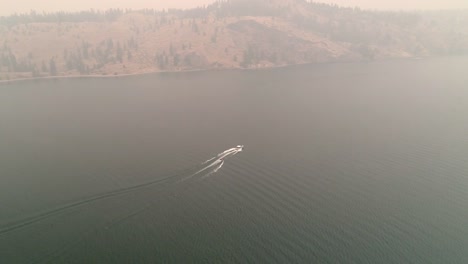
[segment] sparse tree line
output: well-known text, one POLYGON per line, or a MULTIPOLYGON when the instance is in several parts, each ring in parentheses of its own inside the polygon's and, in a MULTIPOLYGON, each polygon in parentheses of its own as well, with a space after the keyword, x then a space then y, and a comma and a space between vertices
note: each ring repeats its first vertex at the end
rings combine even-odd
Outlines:
MULTIPOLYGON (((131 63, 139 50, 139 42, 133 35, 124 42, 110 38, 104 40, 94 45, 84 39, 73 49, 64 49, 61 54, 54 55, 46 61, 36 61, 34 54, 30 53, 24 57, 18 56, 14 54, 9 46, 5 43, 2 49, 0 49, 0 72, 20 73, 27 74, 32 77, 51 76, 55 76, 65 72, 77 72, 83 75, 95 74, 105 66, 111 64, 119 64, 126 68, 125 63, 131 63)), ((189 51, 193 48, 190 42, 186 44, 184 43, 177 47, 171 42, 167 49, 163 49, 155 54, 153 61, 154 65, 161 70, 165 70, 180 67, 189 67, 196 66, 196 56, 189 51)))
POLYGON ((44 12, 40 13, 33 10, 29 13, 14 14, 7 16, 0 16, 0 25, 10 28, 17 25, 35 23, 59 23, 100 22, 111 22, 116 20, 125 14, 134 13, 138 13, 149 16, 153 16, 158 19, 160 24, 162 25, 173 22, 174 18, 192 18, 205 17, 210 9, 206 7, 201 7, 188 10, 176 9, 161 10, 149 9, 134 10, 130 9, 109 9, 105 11, 95 10, 91 9, 91 10, 76 12, 67 12, 63 11, 57 12, 44 12))
POLYGON ((95 71, 110 63, 123 63, 124 61, 132 61, 133 53, 138 51, 138 43, 133 36, 123 43, 122 45, 120 41, 115 41, 111 38, 106 39, 95 46, 84 40, 72 50, 66 49, 63 50, 62 56, 53 56, 47 61, 37 61, 33 53, 30 52, 27 56, 22 57, 14 54, 9 46, 5 42, 0 52, 0 71, 6 72, 31 73, 32 78, 47 75, 55 76, 61 71, 76 71, 82 74, 90 74, 95 71), (63 61, 63 67, 60 66, 62 61, 63 61))
POLYGON ((35 64, 34 60, 34 56, 32 53, 28 53, 26 57, 19 58, 12 52, 10 47, 5 43, 0 51, 0 71, 13 72, 31 72, 33 76, 38 76, 41 69, 35 64))
MULTIPOLYGON (((19 73, 26 73, 33 77, 55 75, 66 73, 97 74, 104 72, 103 68, 108 65, 121 65, 124 69, 126 64, 148 62, 160 70, 188 69, 206 66, 203 58, 192 50, 192 45, 188 39, 185 43, 170 44, 164 48, 140 51, 142 34, 168 26, 176 33, 185 28, 202 37, 205 44, 218 45, 222 40, 224 31, 230 27, 217 26, 207 34, 207 25, 213 21, 221 21, 220 25, 226 22, 226 18, 239 18, 245 16, 271 17, 272 21, 280 18, 292 23, 300 29, 321 35, 336 43, 346 43, 351 51, 367 59, 372 59, 378 56, 378 47, 399 48, 416 56, 468 54, 468 28, 462 26, 468 24, 468 13, 433 13, 429 15, 425 13, 387 12, 367 11, 356 8, 343 8, 333 5, 298 0, 311 14, 293 13, 289 7, 280 1, 260 0, 220 0, 210 5, 186 10, 172 9, 160 11, 151 9, 133 10, 112 9, 105 11, 92 10, 80 12, 37 13, 33 11, 27 14, 17 14, 0 18, 0 34, 12 33, 13 39, 5 40, 0 49, 0 72, 19 73), (15 54, 10 47, 16 40, 16 35, 21 34, 25 36, 56 29, 59 37, 78 25, 80 21, 111 22, 126 14, 135 12, 143 14, 148 18, 146 24, 136 24, 131 18, 129 27, 133 35, 126 39, 114 39, 110 37, 98 43, 91 43, 90 40, 82 39, 79 33, 73 34, 75 44, 47 59, 30 52, 26 54, 15 54), (35 25, 31 23, 57 23, 62 26, 46 25, 35 25), (434 41, 434 34, 438 38, 444 41, 434 41)), ((236 52, 230 53, 229 47, 223 47, 228 58, 240 67, 251 67, 263 62, 269 62, 273 64, 294 63, 286 51, 275 48, 265 48, 252 42, 244 47, 238 46, 236 52)), ((304 56, 313 60, 314 52, 305 52, 304 56)))

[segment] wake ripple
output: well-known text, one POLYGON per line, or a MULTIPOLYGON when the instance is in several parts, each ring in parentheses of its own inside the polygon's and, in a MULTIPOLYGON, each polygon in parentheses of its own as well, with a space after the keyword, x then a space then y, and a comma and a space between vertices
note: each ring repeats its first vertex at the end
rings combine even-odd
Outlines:
MULTIPOLYGON (((2 235, 16 230, 20 230, 34 224, 60 214, 65 211, 101 200, 114 197, 146 188, 167 182, 172 179, 182 177, 186 173, 194 170, 194 168, 187 170, 164 178, 133 186, 108 192, 103 194, 96 195, 61 207, 42 213, 32 217, 20 220, 14 223, 8 224, 4 227, 0 229, 0 235, 2 235)), ((205 174, 202 179, 207 177, 219 171, 223 165, 225 158, 236 154, 242 150, 242 148, 237 147, 235 148, 231 148, 218 154, 214 157, 202 163, 201 165, 209 164, 200 169, 179 181, 180 183, 204 172, 205 174)))

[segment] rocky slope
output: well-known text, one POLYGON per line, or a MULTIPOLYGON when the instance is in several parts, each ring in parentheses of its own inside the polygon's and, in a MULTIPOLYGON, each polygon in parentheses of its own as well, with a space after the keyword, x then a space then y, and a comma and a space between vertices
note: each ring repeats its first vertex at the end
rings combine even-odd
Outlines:
POLYGON ((109 10, 105 12, 88 11, 79 13, 27 14, 0 18, 0 79, 5 80, 34 77, 84 75, 115 75, 165 71, 230 68, 263 68, 305 63, 369 60, 392 58, 468 54, 468 12, 456 11, 418 13, 376 12, 307 2, 302 0, 231 0, 216 2, 212 5, 196 9, 160 11, 148 10, 109 10))

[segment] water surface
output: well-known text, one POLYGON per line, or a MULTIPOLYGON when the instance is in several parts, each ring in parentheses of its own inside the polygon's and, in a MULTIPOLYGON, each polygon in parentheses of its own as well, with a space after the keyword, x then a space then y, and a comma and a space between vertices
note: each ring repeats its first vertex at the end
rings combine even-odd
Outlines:
POLYGON ((26 81, 0 86, 0 263, 159 263, 163 262, 268 263, 468 263, 468 103, 467 57, 366 63, 329 64, 256 71, 229 71, 165 74, 103 79, 94 78, 26 81), (245 151, 226 159, 221 169, 207 177, 204 173, 188 177, 203 167, 202 162, 237 144, 245 144, 245 151))

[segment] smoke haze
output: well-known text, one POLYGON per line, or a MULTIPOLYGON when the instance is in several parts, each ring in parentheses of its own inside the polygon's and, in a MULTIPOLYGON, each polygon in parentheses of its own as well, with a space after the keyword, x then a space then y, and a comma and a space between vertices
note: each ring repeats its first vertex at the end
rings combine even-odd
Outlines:
MULTIPOLYGON (((76 11, 94 9, 125 8, 139 9, 148 8, 158 9, 169 8, 191 8, 212 3, 215 0, 173 0, 169 1, 159 0, 152 1, 146 0, 103 0, 99 1, 89 0, 83 0, 79 1, 73 0, 63 0, 65 1, 51 0, 36 1, 30 0, 20 0, 16 1, 6 0, 1 0, 0 3, 0 15, 7 15, 15 13, 23 13, 35 10, 40 12, 44 11, 49 12, 62 11, 76 11)), ((357 6, 362 8, 375 9, 411 9, 451 9, 468 8, 468 1, 462 0, 448 0, 444 1, 436 0, 416 0, 412 1, 398 0, 385 0, 381 1, 365 0, 322 0, 317 2, 334 3, 343 6, 357 6)))

